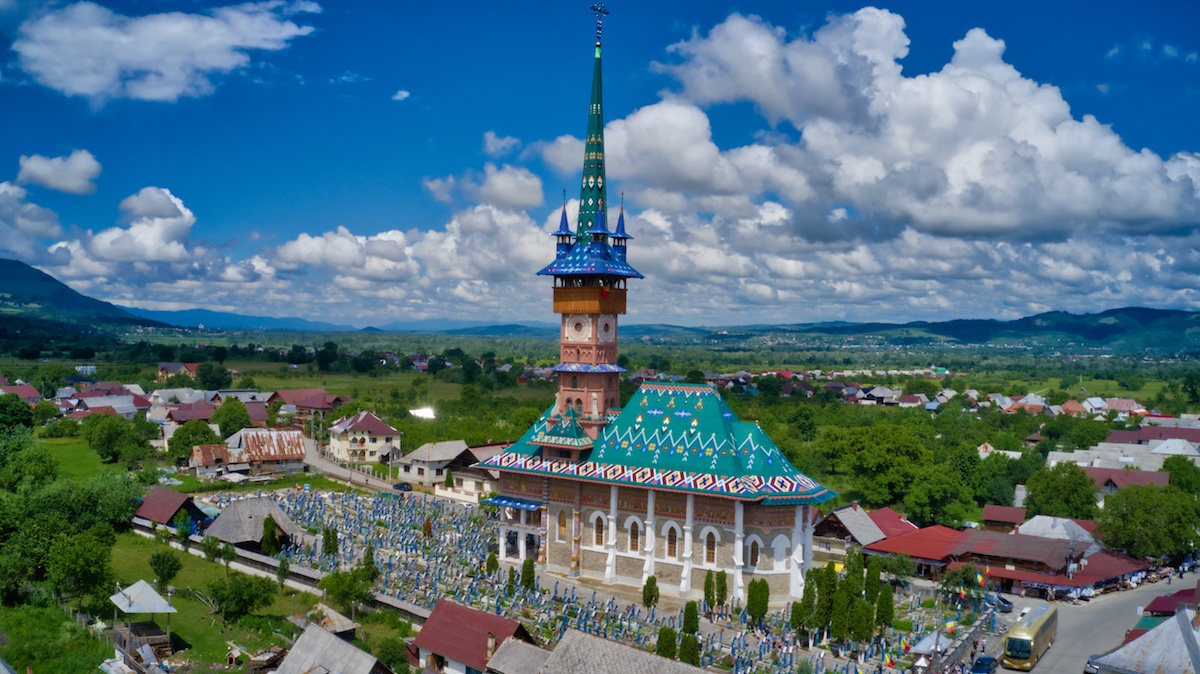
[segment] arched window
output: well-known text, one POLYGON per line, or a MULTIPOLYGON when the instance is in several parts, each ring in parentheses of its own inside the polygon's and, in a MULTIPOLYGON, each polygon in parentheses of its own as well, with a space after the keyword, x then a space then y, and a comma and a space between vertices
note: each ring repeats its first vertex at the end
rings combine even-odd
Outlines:
POLYGON ((747 566, 751 568, 756 568, 758 565, 760 550, 760 546, 757 540, 754 540, 749 543, 747 558, 748 561, 747 566))
POLYGON ((594 523, 594 546, 604 546, 604 531, 605 523, 603 518, 597 518, 594 523))
POLYGON ((672 558, 677 558, 677 547, 678 537, 677 530, 673 527, 667 530, 667 557, 672 558))
POLYGON ((572 377, 572 382, 571 384, 572 388, 578 388, 578 379, 577 375, 572 377))
POLYGON ((640 538, 640 526, 636 520, 631 523, 629 531, 628 546, 628 552, 635 553, 639 551, 641 547, 640 538))
POLYGON ((577 415, 581 415, 583 411, 583 403, 581 399, 575 401, 575 410, 577 415))
POLYGON ((709 532, 705 539, 705 564, 716 564, 716 551, 717 543, 715 533, 709 532))
POLYGON ((567 520, 565 511, 559 511, 557 518, 558 540, 561 542, 566 540, 567 536, 567 520))

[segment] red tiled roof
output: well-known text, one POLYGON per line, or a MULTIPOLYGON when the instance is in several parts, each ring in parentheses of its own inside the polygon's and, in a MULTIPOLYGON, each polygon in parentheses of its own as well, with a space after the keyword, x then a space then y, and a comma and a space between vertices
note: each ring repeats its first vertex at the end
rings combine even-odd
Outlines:
POLYGON ((1024 508, 989 504, 984 506, 982 516, 983 522, 999 522, 1011 524, 1021 524, 1025 522, 1026 518, 1026 509, 1024 508))
POLYGON ((156 485, 151 487, 135 514, 135 516, 163 524, 170 524, 178 511, 190 500, 189 496, 177 491, 156 485))
POLYGON ((14 394, 24 400, 39 400, 43 397, 36 388, 30 385, 16 385, 14 386, 6 386, 0 387, 0 390, 5 394, 14 394))
POLYGON ((510 637, 515 637, 533 644, 534 640, 520 623, 494 614, 460 605, 442 598, 437 603, 429 617, 412 643, 417 647, 480 671, 487 670, 487 638, 489 633, 494 635, 497 647, 510 637))
POLYGON ((884 535, 889 538, 910 532, 919 529, 916 525, 903 518, 901 515, 889 507, 885 507, 872 511, 868 512, 868 515, 884 535))
POLYGON ((1071 520, 1090 534, 1095 535, 1099 527, 1099 523, 1092 520, 1076 519, 1071 520))
POLYGON ((1123 469, 1088 467, 1081 468, 1094 480, 1097 489, 1110 480, 1119 489, 1133 485, 1151 485, 1164 486, 1169 483, 1170 473, 1158 471, 1146 471, 1123 469))
POLYGON ((1135 430, 1116 430, 1112 431, 1106 441, 1112 443, 1135 444, 1148 444, 1151 440, 1180 438, 1193 443, 1200 443, 1200 428, 1187 428, 1165 427, 1147 425, 1135 430))
POLYGON ((946 561, 953 555, 958 553, 964 533, 941 525, 934 525, 922 529, 918 529, 865 546, 866 550, 890 554, 905 554, 912 558, 936 561, 946 561))
MULTIPOLYGON (((1068 578, 1065 573, 1043 573, 1003 568, 997 565, 990 567, 990 577, 1002 578, 1020 581, 1024 583, 1037 583, 1048 586, 1071 587, 1084 587, 1127 575, 1139 570, 1146 568, 1146 564, 1120 554, 1108 551, 1101 551, 1087 558, 1087 564, 1068 578)), ((955 562, 948 565, 947 569, 955 569, 964 566, 966 562, 955 562)))
POLYGON ((1173 615, 1181 608, 1185 606, 1190 607, 1194 606, 1196 602, 1196 588, 1192 587, 1167 595, 1162 595, 1154 599, 1145 607, 1144 612, 1156 615, 1173 615))
POLYGON ((362 411, 351 417, 343 417, 335 421, 329 429, 331 433, 336 434, 351 432, 358 432, 377 435, 396 435, 398 431, 369 411, 362 411))
POLYGON ((964 531, 963 544, 963 552, 983 557, 999 558, 1035 562, 1043 565, 1050 569, 1060 569, 1066 565, 1066 559, 1072 548, 1072 543, 1065 539, 1055 539, 1019 534, 1009 534, 992 531, 964 531))

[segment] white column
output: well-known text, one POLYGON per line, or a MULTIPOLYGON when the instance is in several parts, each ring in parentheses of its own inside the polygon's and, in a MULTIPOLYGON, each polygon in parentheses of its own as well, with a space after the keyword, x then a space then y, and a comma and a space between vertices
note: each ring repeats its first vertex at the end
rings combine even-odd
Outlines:
POLYGON ((523 531, 518 531, 518 558, 523 561, 526 557, 527 552, 526 545, 526 533, 523 531))
POLYGON ((804 585, 804 574, 807 569, 807 555, 803 547, 802 536, 802 530, 805 519, 809 515, 807 506, 795 505, 794 525, 791 534, 791 542, 790 568, 789 572, 790 580, 789 593, 797 599, 802 596, 804 585))
POLYGON ((691 574, 693 563, 693 538, 692 534, 694 515, 694 494, 687 494, 685 521, 683 529, 683 568, 681 573, 680 590, 681 597, 686 598, 691 588, 691 574))
POLYGON ((605 579, 610 582, 615 579, 616 566, 617 520, 618 486, 614 484, 610 486, 610 495, 609 512, 607 518, 607 531, 606 544, 608 551, 605 573, 605 579))
POLYGON ((735 529, 734 552, 734 583, 732 599, 738 601, 744 601, 743 572, 745 564, 744 555, 744 504, 740 500, 735 502, 735 529))
POLYGON ((499 559, 507 559, 507 529, 503 527, 499 527, 499 559))
POLYGON ((647 510, 644 525, 645 533, 644 537, 645 541, 644 546, 645 558, 643 576, 643 584, 647 578, 655 573, 655 557, 656 537, 654 520, 655 500, 655 490, 648 490, 647 501, 647 510))

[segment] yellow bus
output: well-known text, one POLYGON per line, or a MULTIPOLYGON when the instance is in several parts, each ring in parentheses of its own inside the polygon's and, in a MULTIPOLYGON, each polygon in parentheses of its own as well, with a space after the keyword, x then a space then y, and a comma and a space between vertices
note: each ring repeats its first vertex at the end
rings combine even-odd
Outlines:
POLYGON ((1002 663, 1004 668, 1028 671, 1032 669, 1056 638, 1058 617, 1056 607, 1049 604, 1040 604, 1021 616, 1009 629, 1004 637, 1004 647, 1002 663))

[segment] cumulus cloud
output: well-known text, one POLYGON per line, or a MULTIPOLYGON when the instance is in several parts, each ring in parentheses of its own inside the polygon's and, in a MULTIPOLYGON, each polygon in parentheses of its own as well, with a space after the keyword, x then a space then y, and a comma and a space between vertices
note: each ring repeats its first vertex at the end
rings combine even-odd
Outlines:
POLYGON ((20 168, 17 181, 21 183, 31 183, 66 193, 81 195, 95 193, 96 187, 92 181, 101 173, 101 165, 88 150, 75 150, 69 156, 48 158, 41 155, 21 156, 19 160, 20 168))
POLYGON ((507 136, 498 136, 494 131, 490 130, 484 133, 484 142, 483 147, 486 154, 492 157, 498 157, 508 153, 519 146, 520 142, 518 138, 507 136))
POLYGON ((402 89, 397 91, 391 98, 391 100, 398 101, 403 101, 407 99, 411 96, 410 92, 402 89))
POLYGON ((57 215, 52 211, 29 201, 27 191, 18 185, 6 181, 0 183, 0 252, 26 260, 36 259, 39 254, 38 240, 47 237, 57 237, 62 233, 57 215))
POLYGON ((485 166, 485 177, 478 190, 479 198, 486 203, 512 209, 518 209, 536 207, 543 204, 544 198, 541 179, 527 168, 504 165, 498 168, 490 163, 485 166))
POLYGON ((248 66, 251 51, 277 51, 286 48, 294 38, 312 33, 313 27, 300 25, 283 16, 320 10, 312 1, 287 5, 277 2, 261 2, 215 8, 204 14, 170 12, 134 17, 125 16, 92 2, 78 2, 29 20, 22 24, 12 47, 17 54, 19 66, 41 84, 70 96, 81 96, 98 103, 117 98, 163 101, 207 95, 214 90, 213 77, 248 66))

